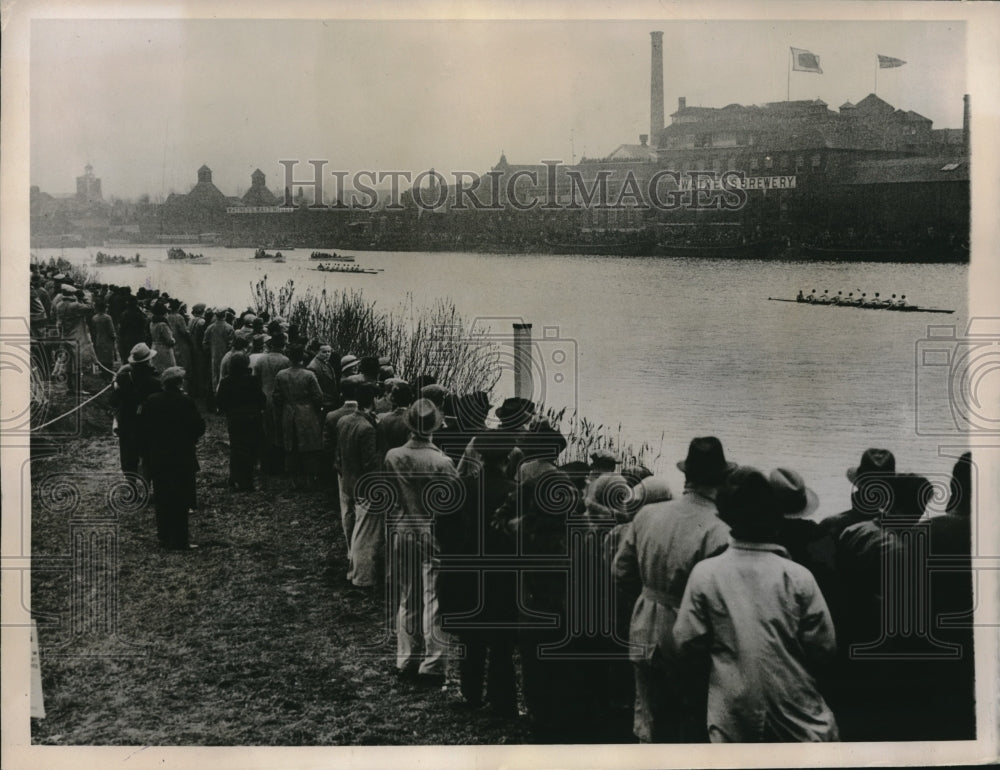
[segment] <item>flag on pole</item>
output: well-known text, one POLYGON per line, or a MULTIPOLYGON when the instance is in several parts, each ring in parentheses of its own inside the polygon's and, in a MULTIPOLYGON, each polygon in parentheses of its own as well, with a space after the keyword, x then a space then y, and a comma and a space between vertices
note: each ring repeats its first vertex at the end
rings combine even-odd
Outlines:
POLYGON ((876 57, 878 57, 879 68, 894 68, 903 66, 906 62, 900 59, 879 54, 876 57))
POLYGON ((792 47, 791 49, 793 60, 792 70, 796 71, 815 72, 813 73, 823 74, 820 65, 819 56, 806 50, 792 47))

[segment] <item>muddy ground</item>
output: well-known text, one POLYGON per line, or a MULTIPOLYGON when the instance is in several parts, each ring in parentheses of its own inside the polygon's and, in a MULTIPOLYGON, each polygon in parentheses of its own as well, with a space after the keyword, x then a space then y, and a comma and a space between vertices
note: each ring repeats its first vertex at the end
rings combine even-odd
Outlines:
MULTIPOLYGON (((200 443, 199 507, 191 519, 191 539, 201 547, 186 553, 164 552, 157 543, 152 505, 130 496, 119 469, 117 440, 112 436, 105 396, 85 407, 78 437, 53 439, 58 423, 36 438, 32 468, 32 612, 38 624, 46 718, 32 720, 33 744, 252 745, 498 744, 531 742, 525 718, 497 720, 486 711, 465 711, 458 693, 457 665, 451 661, 445 688, 428 690, 397 681, 393 673, 394 642, 384 596, 365 596, 344 580, 344 540, 328 488, 294 492, 286 479, 273 480, 257 493, 234 493, 227 488, 228 464, 225 421, 209 414, 207 433, 200 443)), ((55 399, 50 414, 66 405, 55 399)))

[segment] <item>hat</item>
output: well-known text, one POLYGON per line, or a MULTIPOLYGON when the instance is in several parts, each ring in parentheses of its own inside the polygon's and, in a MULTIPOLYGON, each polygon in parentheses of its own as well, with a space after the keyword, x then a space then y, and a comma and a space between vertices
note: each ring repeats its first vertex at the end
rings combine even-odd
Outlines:
POLYGON ((389 396, 391 401, 394 406, 409 406, 413 400, 413 395, 412 390, 408 382, 400 380, 395 382, 392 386, 389 396))
POLYGON ((273 349, 280 349, 285 345, 286 339, 285 334, 279 331, 268 338, 266 342, 273 349))
POLYGON ((419 435, 425 436, 437 430, 443 422, 443 418, 440 412, 433 402, 425 398, 420 398, 412 404, 406 414, 405 421, 410 430, 419 435))
POLYGON ((707 437, 696 437, 690 442, 688 454, 685 460, 677 462, 677 466, 685 475, 700 481, 717 482, 728 472, 737 467, 735 463, 726 461, 723 448, 719 439, 713 436, 707 437))
POLYGON ((181 367, 177 366, 173 366, 168 368, 161 373, 160 380, 162 384, 178 380, 183 380, 186 375, 186 371, 181 367))
POLYGON ((617 466, 617 459, 614 454, 606 450, 598 450, 590 454, 591 461, 590 466, 592 470, 596 470, 609 471, 613 472, 617 466))
POLYGON ((542 419, 532 426, 529 432, 523 436, 521 444, 525 457, 543 457, 553 455, 558 456, 567 447, 567 442, 564 436, 546 419, 542 419))
POLYGON ((652 471, 644 465, 636 464, 622 469, 621 474, 629 483, 633 487, 635 487, 653 475, 652 471))
POLYGON ((433 375, 425 374, 421 374, 416 377, 411 384, 414 390, 418 392, 424 387, 428 385, 437 383, 437 379, 433 375))
POLYGON ((360 364, 359 359, 353 355, 349 354, 341 357, 341 366, 342 372, 346 374, 350 370, 356 370, 360 364))
POLYGON ((420 395, 422 399, 428 399, 434 403, 438 408, 444 408, 445 400, 449 393, 448 389, 438 384, 431 384, 423 387, 420 391, 420 395))
MULTIPOLYGON (((632 488, 632 498, 629 505, 630 510, 636 511, 643 506, 655 503, 669 501, 673 499, 672 491, 664 478, 651 475, 642 480, 632 488)), ((623 474, 627 482, 629 475, 623 474)))
POLYGON ((203 313, 206 309, 206 304, 200 302, 195 304, 192 308, 192 314, 198 314, 203 313))
POLYGON ((885 449, 869 448, 864 452, 859 466, 847 469, 846 476, 850 481, 855 482, 860 475, 873 474, 883 476, 895 476, 895 459, 892 452, 885 449))
POLYGON ((585 501, 589 510, 593 513, 604 514, 603 508, 612 514, 619 513, 624 515, 632 496, 632 490, 625 478, 617 474, 609 473, 601 476, 592 482, 587 489, 585 501))
POLYGON ((814 491, 806 487, 804 480, 801 475, 792 469, 778 468, 770 472, 769 481, 775 494, 775 506, 779 513, 786 516, 798 516, 805 517, 815 511, 819 504, 818 498, 814 491))
POLYGON ((527 424, 531 420, 536 408, 534 402, 528 399, 516 397, 506 399, 495 411, 496 417, 500 422, 502 428, 512 429, 527 424))
POLYGON ((52 277, 54 281, 61 281, 63 280, 67 277, 65 273, 60 273, 56 274, 52 277))
POLYGON ((746 466, 741 466, 730 472, 721 484, 716 502, 720 518, 730 526, 733 538, 758 542, 772 540, 781 518, 774 505, 774 492, 770 482, 759 470, 746 466))
POLYGON ((73 294, 77 291, 76 287, 69 283, 62 283, 60 287, 61 292, 65 294, 73 294))
POLYGON ((143 363, 152 359, 156 354, 156 350, 151 350, 145 342, 141 342, 133 346, 130 352, 128 359, 128 363, 143 363))

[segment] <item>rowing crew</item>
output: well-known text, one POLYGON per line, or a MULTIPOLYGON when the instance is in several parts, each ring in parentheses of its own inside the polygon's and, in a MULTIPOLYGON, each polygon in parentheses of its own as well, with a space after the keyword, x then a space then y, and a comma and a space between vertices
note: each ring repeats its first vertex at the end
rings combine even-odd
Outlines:
POLYGON ((868 298, 866 293, 862 293, 856 297, 853 291, 844 296, 842 292, 832 295, 826 290, 819 296, 814 288, 811 293, 806 295, 800 289, 796 297, 797 302, 820 304, 849 305, 868 308, 908 307, 905 294, 897 298, 896 294, 892 294, 890 298, 881 298, 880 293, 876 292, 873 298, 868 298))

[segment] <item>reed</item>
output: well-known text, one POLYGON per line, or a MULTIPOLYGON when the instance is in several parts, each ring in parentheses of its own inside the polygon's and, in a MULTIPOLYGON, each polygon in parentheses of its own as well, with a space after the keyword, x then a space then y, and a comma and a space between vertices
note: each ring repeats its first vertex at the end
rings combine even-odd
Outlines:
MULTIPOLYGON (((299 327, 300 335, 330 343, 340 354, 351 353, 358 356, 387 356, 394 365, 397 375, 411 381, 421 374, 431 374, 443 385, 456 393, 491 392, 501 377, 501 351, 489 328, 470 326, 449 299, 440 299, 428 307, 414 308, 412 293, 396 308, 383 309, 357 289, 297 293, 292 279, 275 289, 266 277, 252 285, 251 305, 257 313, 266 312, 272 317, 280 317, 299 327)), ((593 452, 607 450, 617 457, 623 469, 643 465, 655 471, 661 456, 663 434, 658 448, 645 441, 639 446, 623 441, 620 422, 616 427, 594 423, 577 412, 540 406, 539 412, 566 435, 567 447, 562 456, 562 462, 588 461, 593 452)))
POLYGON ((589 462, 591 454, 600 451, 608 451, 618 459, 620 466, 619 471, 632 467, 643 466, 657 473, 662 455, 662 447, 665 434, 661 433, 659 445, 655 447, 647 441, 637 446, 622 439, 620 422, 617 426, 596 424, 574 410, 570 413, 565 407, 558 410, 546 407, 541 410, 544 417, 561 431, 567 441, 567 447, 560 458, 562 462, 589 462))
POLYGON ((280 317, 298 326, 301 336, 326 341, 342 354, 350 353, 359 356, 387 356, 392 363, 398 376, 411 381, 421 374, 432 374, 439 383, 457 393, 492 390, 501 377, 501 351, 499 345, 491 339, 489 329, 474 327, 467 323, 450 300, 440 299, 429 307, 414 308, 411 294, 396 308, 382 309, 359 290, 309 291, 297 294, 292 279, 276 289, 265 278, 251 286, 251 303, 257 313, 266 312, 272 317, 280 317))

